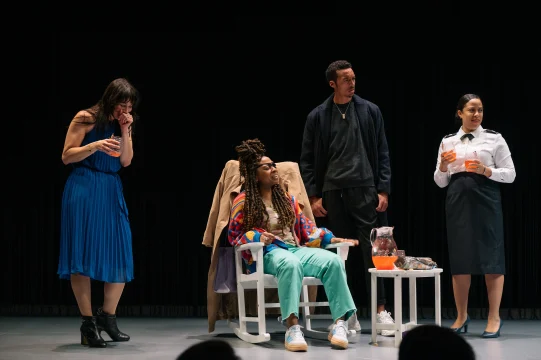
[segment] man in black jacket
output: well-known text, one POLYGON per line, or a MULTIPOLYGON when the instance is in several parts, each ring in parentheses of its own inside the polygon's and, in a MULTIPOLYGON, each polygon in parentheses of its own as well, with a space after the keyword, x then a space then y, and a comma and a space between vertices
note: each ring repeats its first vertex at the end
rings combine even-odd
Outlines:
MULTIPOLYGON (((357 261, 348 261, 348 277, 356 278, 360 273, 364 274, 367 294, 370 294, 370 277, 367 269, 374 267, 371 256, 370 232, 373 228, 387 225, 386 211, 390 192, 390 179, 391 175, 389 154, 382 115, 378 106, 362 98, 355 94, 355 76, 350 63, 343 59, 330 64, 326 71, 326 79, 335 92, 309 113, 304 130, 300 162, 301 173, 310 201, 313 213, 318 222, 325 221, 327 226, 338 236, 358 238, 360 246, 350 250, 362 252, 362 264, 357 261)), ((377 295, 377 321, 381 323, 390 323, 394 322, 389 312, 385 311, 385 291, 382 278, 378 278, 377 295)), ((390 330, 382 330, 382 335, 393 336, 394 332, 390 330)), ((358 322, 350 328, 361 330, 358 322)), ((351 287, 355 283, 349 282, 351 287)))

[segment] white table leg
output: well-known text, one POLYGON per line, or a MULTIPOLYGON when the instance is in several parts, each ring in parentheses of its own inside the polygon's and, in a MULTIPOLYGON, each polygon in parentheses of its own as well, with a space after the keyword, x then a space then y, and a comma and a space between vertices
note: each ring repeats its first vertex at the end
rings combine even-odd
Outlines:
POLYGON ((410 321, 417 325, 417 311, 416 282, 417 278, 415 277, 409 277, 409 290, 410 312, 410 321))
POLYGON ((371 343, 376 345, 377 341, 376 320, 377 306, 376 302, 377 286, 377 277, 375 273, 371 273, 371 343))
POLYGON ((439 272, 434 275, 435 283, 435 320, 437 325, 441 327, 441 291, 440 276, 439 272))
POLYGON ((402 339, 402 321, 403 323, 402 316, 402 277, 397 275, 396 274, 394 281, 394 294, 395 330, 395 346, 398 348, 402 339))

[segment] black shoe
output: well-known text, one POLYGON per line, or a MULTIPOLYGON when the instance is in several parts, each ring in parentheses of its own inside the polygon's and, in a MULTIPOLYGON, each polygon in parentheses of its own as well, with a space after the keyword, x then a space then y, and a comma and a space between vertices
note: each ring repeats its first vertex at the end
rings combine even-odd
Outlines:
POLYGON ((82 316, 82 324, 80 328, 81 336, 81 345, 87 345, 90 347, 96 347, 103 348, 107 346, 106 342, 101 336, 97 328, 96 322, 96 318, 92 316, 82 316))
POLYGON ((130 336, 122 332, 118 329, 117 324, 116 315, 111 315, 104 312, 102 308, 98 308, 96 319, 97 327, 99 332, 104 331, 108 334, 111 339, 116 342, 125 341, 130 341, 130 336))
POLYGON ((482 338, 498 338, 500 335, 500 331, 503 324, 503 320, 500 319, 500 325, 497 331, 498 332, 490 332, 484 331, 482 335, 482 338))
POLYGON ((457 333, 461 333, 462 332, 467 333, 468 331, 468 327, 470 320, 469 315, 468 315, 466 320, 461 327, 457 328, 449 328, 453 331, 457 333))

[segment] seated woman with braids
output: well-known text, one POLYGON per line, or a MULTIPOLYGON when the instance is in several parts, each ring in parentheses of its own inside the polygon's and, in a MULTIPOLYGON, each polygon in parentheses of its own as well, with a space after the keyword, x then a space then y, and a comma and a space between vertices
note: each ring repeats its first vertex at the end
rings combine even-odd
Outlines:
MULTIPOLYGON (((285 192, 279 183, 279 178, 275 163, 265 155, 265 146, 257 139, 242 142, 236 149, 239 158, 240 178, 244 190, 234 199, 228 231, 229 242, 235 247, 251 242, 261 242, 265 243, 263 261, 264 273, 274 275, 277 279, 282 318, 287 328, 285 336, 285 348, 290 351, 307 351, 307 346, 298 321, 298 315, 303 276, 315 277, 321 280, 325 289, 334 323, 328 337, 333 346, 345 349, 348 345, 346 320, 355 313, 356 309, 348 287, 344 264, 341 258, 335 253, 324 249, 330 243, 350 242, 357 246, 359 241, 334 237, 332 232, 324 228, 319 228, 303 214, 297 199, 285 192)), ((244 251, 243 256, 248 272, 255 272, 255 266, 249 251, 244 251)))

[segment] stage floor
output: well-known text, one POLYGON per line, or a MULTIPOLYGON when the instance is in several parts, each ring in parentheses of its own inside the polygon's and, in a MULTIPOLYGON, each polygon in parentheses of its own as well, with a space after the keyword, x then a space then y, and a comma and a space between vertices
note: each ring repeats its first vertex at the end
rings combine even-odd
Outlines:
MULTIPOLYGON (((309 347, 307 353, 292 353, 284 350, 284 337, 285 329, 273 318, 268 318, 267 326, 271 337, 271 341, 260 344, 249 344, 237 338, 229 328, 226 321, 218 321, 215 332, 208 334, 207 329, 207 320, 203 318, 138 318, 130 317, 118 319, 119 328, 131 336, 131 341, 123 343, 108 343, 108 347, 103 349, 90 348, 80 345, 80 319, 75 317, 0 317, 0 360, 30 359, 34 360, 49 359, 165 359, 174 360, 184 349, 200 341, 215 338, 224 340, 231 343, 240 359, 323 359, 327 360, 362 359, 396 360, 398 356, 398 349, 394 347, 394 338, 378 336, 378 346, 370 345, 370 324, 368 320, 359 320, 363 329, 360 334, 350 338, 350 344, 347 350, 332 350, 328 341, 307 339, 309 347)), ((479 336, 485 328, 485 320, 471 320, 469 331, 464 337, 474 348, 478 360, 541 360, 541 320, 505 320, 500 338, 496 339, 484 339, 479 336)), ((434 358, 420 349, 419 358, 434 358)), ((328 324, 319 320, 313 322, 323 328, 328 324)), ((446 319, 441 325, 449 326, 453 323, 446 319)), ((106 334, 102 333, 106 341, 110 340, 106 334)))

